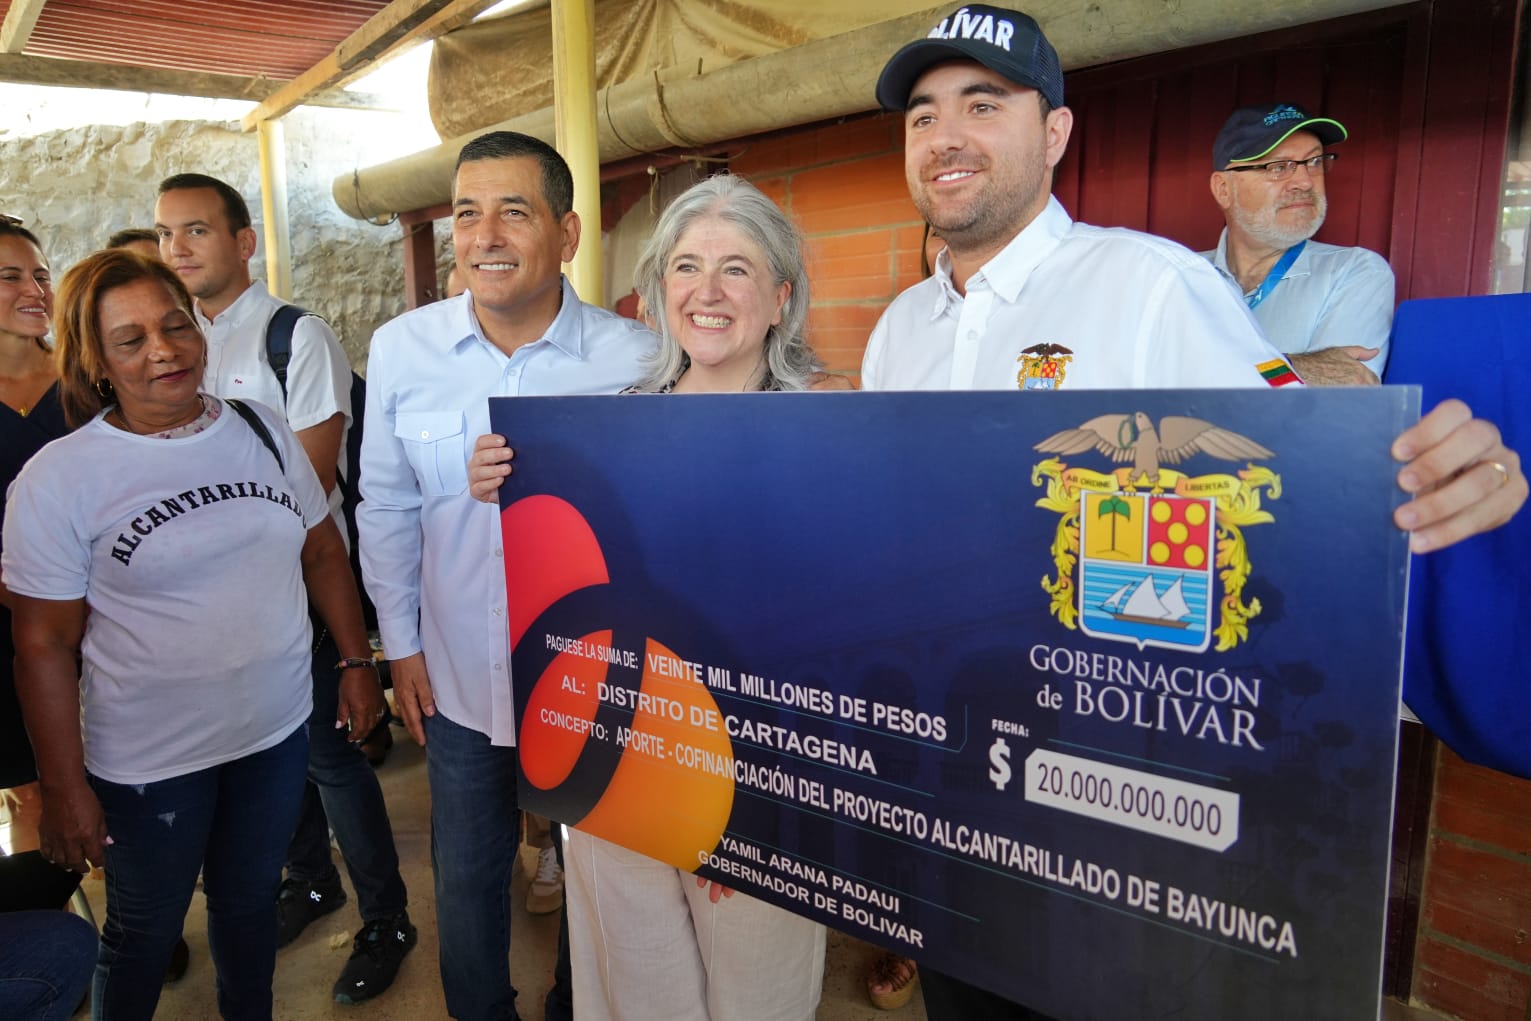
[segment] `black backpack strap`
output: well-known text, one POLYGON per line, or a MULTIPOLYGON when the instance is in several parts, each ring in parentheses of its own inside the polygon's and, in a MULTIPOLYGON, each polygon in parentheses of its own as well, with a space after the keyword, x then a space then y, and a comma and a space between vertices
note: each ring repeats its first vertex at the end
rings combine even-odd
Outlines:
POLYGON ((287 370, 292 354, 292 338, 298 320, 314 313, 293 304, 285 304, 279 307, 267 324, 266 337, 266 347, 267 359, 277 378, 285 401, 287 394, 287 370))
POLYGON ((280 470, 285 476, 285 465, 278 447, 269 429, 256 412, 242 401, 230 398, 224 398, 226 404, 232 407, 245 421, 275 458, 280 470))

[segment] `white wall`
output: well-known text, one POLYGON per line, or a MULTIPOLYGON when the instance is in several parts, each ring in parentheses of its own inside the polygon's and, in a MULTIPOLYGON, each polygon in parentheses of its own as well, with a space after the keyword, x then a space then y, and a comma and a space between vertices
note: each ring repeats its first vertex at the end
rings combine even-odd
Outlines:
MULTIPOLYGON (((176 172, 208 172, 238 188, 249 204, 259 241, 251 273, 258 278, 265 272, 256 135, 240 131, 237 123, 171 121, 159 123, 75 128, 4 140, 0 145, 0 209, 24 218, 43 243, 56 279, 74 262, 104 244, 111 233, 128 226, 151 227, 158 181, 176 172)), ((292 232, 294 301, 329 318, 357 369, 364 370, 367 348, 373 329, 404 310, 402 232, 398 224, 379 226, 349 218, 336 207, 331 196, 331 181, 368 162, 370 146, 361 134, 390 129, 387 115, 303 108, 285 118, 289 215, 292 232)))

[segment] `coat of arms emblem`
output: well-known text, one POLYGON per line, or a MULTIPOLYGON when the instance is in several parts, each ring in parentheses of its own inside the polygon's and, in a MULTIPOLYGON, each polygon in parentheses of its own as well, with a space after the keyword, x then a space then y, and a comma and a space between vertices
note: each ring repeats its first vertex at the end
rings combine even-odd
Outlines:
POLYGON ((1067 464, 1053 456, 1033 467, 1033 483, 1047 488, 1037 505, 1060 515, 1052 546, 1056 577, 1044 576, 1042 586, 1051 595, 1050 610, 1065 626, 1101 639, 1187 651, 1204 651, 1214 641, 1221 652, 1248 638, 1248 620, 1260 612, 1259 600, 1244 601, 1243 589, 1252 569, 1243 533, 1244 528, 1275 520, 1263 507, 1263 497, 1280 498, 1280 477, 1254 462, 1276 456, 1258 442, 1201 419, 1167 415, 1156 426, 1145 413, 1102 415, 1036 443, 1037 451, 1064 457, 1093 449, 1126 466, 1107 472, 1067 464), (1193 476, 1169 467, 1198 454, 1247 464, 1236 472, 1193 476))
POLYGON ((1018 357, 1019 368, 1017 376, 1017 387, 1022 390, 1057 390, 1062 387, 1069 365, 1073 359, 1072 349, 1057 344, 1041 343, 1024 349, 1018 357))

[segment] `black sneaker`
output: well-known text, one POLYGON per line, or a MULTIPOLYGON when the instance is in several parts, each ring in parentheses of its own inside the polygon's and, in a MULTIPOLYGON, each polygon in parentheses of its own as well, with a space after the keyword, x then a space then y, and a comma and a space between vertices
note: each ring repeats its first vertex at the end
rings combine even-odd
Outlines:
POLYGON ((279 889, 275 907, 277 918, 277 947, 283 947, 295 940, 311 922, 338 909, 346 902, 347 896, 337 877, 332 883, 316 885, 308 881, 289 878, 284 879, 279 889))
POLYGON ((344 1004, 357 1004, 381 994, 392 984, 404 957, 417 942, 417 931, 404 911, 395 916, 367 923, 354 938, 352 953, 333 989, 334 1001, 344 1004))

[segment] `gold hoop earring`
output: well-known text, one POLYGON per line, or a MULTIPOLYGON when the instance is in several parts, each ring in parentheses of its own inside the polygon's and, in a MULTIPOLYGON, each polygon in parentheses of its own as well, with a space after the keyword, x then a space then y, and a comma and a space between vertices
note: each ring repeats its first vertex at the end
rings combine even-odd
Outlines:
POLYGON ((102 377, 94 382, 93 387, 98 396, 105 400, 110 401, 114 396, 114 388, 110 380, 105 377, 102 377))

